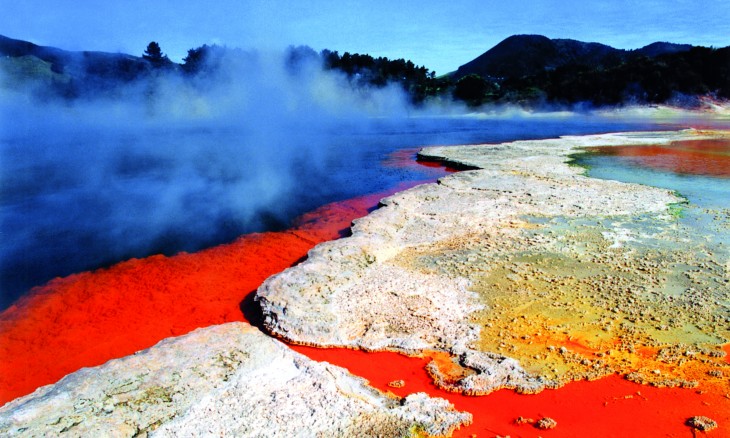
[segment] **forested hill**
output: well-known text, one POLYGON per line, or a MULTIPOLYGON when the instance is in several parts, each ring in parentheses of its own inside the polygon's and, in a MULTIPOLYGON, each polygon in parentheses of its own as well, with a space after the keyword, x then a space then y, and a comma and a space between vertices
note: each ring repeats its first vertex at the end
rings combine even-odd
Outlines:
POLYGON ((714 48, 659 42, 634 50, 621 50, 602 44, 563 39, 552 39, 537 35, 516 35, 506 39, 475 59, 463 65, 448 77, 454 85, 454 95, 474 106, 486 103, 520 103, 533 106, 543 103, 568 105, 583 102, 601 106, 641 103, 669 103, 692 106, 698 96, 709 95, 723 99, 730 99, 730 47, 714 48))
POLYGON ((16 79, 35 80, 41 78, 53 78, 58 81, 67 82, 72 79, 106 78, 117 80, 121 79, 128 80, 138 77, 150 68, 149 64, 144 58, 126 54, 91 51, 68 51, 53 47, 41 46, 25 41, 13 39, 0 35, 0 60, 4 72, 16 79))
POLYGON ((552 39, 539 35, 515 35, 507 38, 475 59, 459 67, 452 77, 457 80, 470 74, 475 74, 487 78, 522 77, 570 65, 584 65, 598 68, 607 67, 641 57, 655 57, 661 55, 689 51, 693 46, 685 44, 677 44, 657 42, 633 51, 618 49, 600 43, 579 41, 567 39, 552 39))
MULTIPOLYGON (((461 101, 474 107, 486 104, 515 104, 535 108, 545 105, 569 106, 586 103, 595 106, 666 103, 690 107, 698 104, 700 96, 709 96, 720 99, 730 99, 730 47, 714 48, 659 42, 634 50, 621 50, 602 44, 563 39, 552 39, 537 35, 517 35, 508 38, 451 74, 439 76, 427 68, 404 59, 391 59, 361 54, 325 50, 317 52, 307 46, 289 47, 284 62, 292 75, 309 71, 301 68, 305 63, 318 65, 326 70, 336 70, 346 76, 353 87, 368 88, 394 85, 402 87, 416 105, 434 98, 461 101)), ((232 62, 255 62, 256 53, 213 45, 205 45, 189 50, 182 63, 174 63, 165 56, 159 44, 151 42, 140 56, 92 51, 72 52, 0 36, 0 87, 16 88, 32 82, 34 93, 44 96, 59 96, 70 99, 92 94, 112 93, 130 83, 166 73, 195 80, 198 84, 213 80, 215 72, 232 62)))
MULTIPOLYGON (((244 65, 257 62, 257 53, 214 45, 204 45, 190 50, 181 64, 170 61, 158 43, 152 41, 140 56, 117 53, 82 51, 68 51, 52 47, 39 46, 29 42, 0 36, 0 87, 17 88, 30 84, 34 93, 43 97, 56 96, 71 99, 87 95, 112 94, 129 83, 165 74, 177 75, 182 78, 195 79, 198 84, 207 80, 211 80, 229 64, 244 65)), ((439 84, 434 72, 405 59, 392 59, 345 52, 341 55, 336 51, 324 50, 318 53, 306 46, 290 47, 286 50, 285 59, 286 67, 292 75, 299 74, 305 63, 317 65, 326 70, 336 70, 344 73, 354 87, 382 87, 394 84, 402 87, 415 103, 422 102, 425 98, 448 90, 436 90, 433 84, 439 84)))

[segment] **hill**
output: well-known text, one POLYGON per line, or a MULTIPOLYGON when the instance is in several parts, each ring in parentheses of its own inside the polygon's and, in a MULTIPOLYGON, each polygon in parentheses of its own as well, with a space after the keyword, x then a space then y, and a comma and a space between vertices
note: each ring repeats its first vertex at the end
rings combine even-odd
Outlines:
POLYGON ((655 42, 634 51, 634 53, 650 57, 656 57, 661 55, 685 52, 691 50, 694 46, 687 44, 677 44, 665 42, 655 42))
POLYGON ((3 78, 5 85, 14 86, 30 83, 42 86, 34 88, 37 92, 54 94, 70 97, 86 92, 93 92, 101 90, 109 91, 123 84, 141 77, 153 70, 154 66, 144 58, 122 53, 114 53, 95 51, 69 51, 53 47, 40 46, 27 41, 19 40, 0 35, 0 69, 7 74, 3 78))
POLYGON ((516 35, 508 38, 473 60, 463 65, 448 78, 452 81, 453 96, 471 106, 477 106, 487 103, 515 103, 532 107, 545 104, 570 105, 585 103, 601 106, 630 104, 667 103, 684 106, 699 106, 701 95, 730 100, 730 47, 712 48, 664 42, 657 42, 635 50, 618 49, 599 43, 590 43, 566 39, 552 39, 537 35, 516 35))
MULTIPOLYGON (((159 44, 152 42, 148 46, 144 56, 139 57, 121 53, 93 52, 89 51, 73 52, 51 47, 39 46, 29 42, 10 38, 0 35, 0 73, 0 87, 17 88, 25 84, 31 84, 30 90, 43 97, 54 96, 73 98, 84 95, 104 93, 108 95, 133 80, 143 80, 159 73, 175 75, 185 79, 198 78, 195 86, 202 86, 205 81, 223 80, 216 72, 226 75, 223 67, 227 64, 245 65, 257 61, 254 53, 215 45, 190 49, 182 64, 175 64, 162 54, 159 44)), ((408 60, 402 59, 375 58, 369 55, 345 52, 342 56, 336 51, 324 50, 319 53, 306 46, 292 47, 287 48, 284 61, 288 72, 294 76, 307 69, 302 66, 312 63, 319 64, 324 70, 336 70, 346 75, 352 87, 364 89, 385 87, 390 84, 397 84, 408 94, 414 103, 420 103, 426 98, 435 94, 440 81, 435 79, 435 73, 408 60)))
MULTIPOLYGON (((730 100, 730 47, 712 48, 665 42, 656 42, 635 50, 617 49, 601 43, 549 38, 538 35, 515 35, 506 39, 449 75, 438 77, 424 66, 418 66, 405 59, 374 58, 370 55, 326 50, 318 53, 306 46, 290 47, 286 55, 287 68, 293 76, 304 70, 300 66, 311 62, 318 63, 326 70, 337 70, 347 76, 351 86, 365 90, 397 84, 408 94, 415 105, 433 99, 453 98, 474 107, 489 103, 516 104, 525 106, 590 104, 600 106, 665 103, 686 106, 698 106, 702 96, 730 100)), ((216 78, 211 73, 221 70, 225 63, 254 63, 254 56, 237 49, 206 45, 190 50, 182 65, 173 63, 163 55, 157 43, 151 42, 143 57, 119 53, 83 51, 73 52, 0 36, 0 70, 5 73, 0 78, 0 86, 12 89, 30 83, 34 93, 45 96, 79 97, 85 95, 112 94, 132 81, 144 80, 163 72, 196 79, 197 87, 216 78)))
POLYGON ((475 59, 461 66, 452 75, 453 80, 457 80, 470 74, 475 74, 485 78, 501 79, 509 77, 519 77, 538 74, 544 71, 554 70, 567 65, 587 65, 597 67, 609 67, 639 56, 655 57, 664 54, 685 52, 691 49, 692 45, 686 45, 658 42, 633 51, 629 51, 594 42, 584 42, 568 39, 552 39, 539 35, 515 35, 507 38, 475 59))

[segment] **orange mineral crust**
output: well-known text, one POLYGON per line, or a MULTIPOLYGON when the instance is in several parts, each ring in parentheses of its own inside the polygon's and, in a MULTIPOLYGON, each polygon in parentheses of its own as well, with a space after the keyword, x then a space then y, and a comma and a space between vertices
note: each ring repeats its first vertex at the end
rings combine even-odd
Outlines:
POLYGON ((133 259, 103 270, 78 274, 55 280, 35 290, 0 316, 0 349, 3 359, 0 365, 0 404, 31 392, 37 387, 55 382, 65 375, 84 367, 100 365, 110 359, 124 356, 153 345, 164 338, 181 335, 197 328, 243 319, 239 306, 244 297, 256 288, 263 279, 289 266, 304 255, 316 242, 305 233, 286 232, 249 235, 231 244, 194 254, 182 254, 172 257, 155 256, 139 260, 133 259))
POLYGON ((81 273, 55 280, 34 289, 0 315, 0 405, 31 392, 40 386, 53 383, 64 376, 81 368, 99 365, 111 359, 128 355, 151 346, 165 338, 185 334, 197 328, 239 320, 246 320, 244 305, 264 279, 287 268, 303 258, 312 247, 323 241, 337 238, 347 231, 353 219, 366 215, 382 198, 416 183, 412 182, 384 192, 326 205, 301 217, 296 227, 285 232, 272 232, 247 235, 232 243, 192 254, 182 253, 172 257, 158 256, 126 261, 105 269, 81 273))
MULTIPOLYGON (((718 423, 718 428, 709 432, 708 436, 730 436, 730 400, 729 395, 684 388, 659 388, 633 383, 617 375, 612 375, 598 380, 573 382, 555 390, 546 390, 538 394, 521 395, 509 390, 501 390, 485 396, 467 396, 438 389, 423 368, 431 357, 411 357, 389 352, 367 352, 344 349, 320 349, 303 346, 291 346, 297 351, 315 360, 329 362, 349 369, 352 373, 367 378, 375 388, 401 396, 417 392, 425 392, 432 396, 446 398, 459 410, 471 412, 474 416, 473 424, 458 431, 453 435, 459 437, 493 437, 498 436, 525 437, 647 437, 651 436, 690 437, 694 435, 685 421, 694 416, 707 416, 718 423), (545 416, 557 421, 557 426, 550 430, 539 430, 535 424, 545 416)), ((436 361, 441 361, 443 353, 434 353, 436 361)), ((699 431, 693 436, 702 436, 699 431)))

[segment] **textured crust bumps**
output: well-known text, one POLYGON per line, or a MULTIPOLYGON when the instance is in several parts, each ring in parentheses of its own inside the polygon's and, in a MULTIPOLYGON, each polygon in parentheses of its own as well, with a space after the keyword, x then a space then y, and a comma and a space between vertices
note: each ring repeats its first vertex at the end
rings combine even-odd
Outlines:
POLYGON ((714 429, 718 426, 716 422, 708 417, 704 416, 695 416, 690 418, 686 422, 686 424, 694 429, 701 431, 709 431, 714 429))
POLYGON ((446 400, 431 398, 423 393, 412 394, 403 399, 385 395, 367 385, 366 381, 330 364, 315 362, 295 352, 244 323, 231 323, 198 330, 182 337, 168 339, 145 351, 92 368, 85 368, 66 377, 56 384, 43 387, 32 394, 9 403, 0 409, 0 436, 54 436, 64 432, 77 436, 132 436, 150 432, 163 436, 197 436, 206 435, 241 436, 408 436, 414 428, 423 435, 450 435, 455 428, 471 422, 471 414, 456 412, 446 400))

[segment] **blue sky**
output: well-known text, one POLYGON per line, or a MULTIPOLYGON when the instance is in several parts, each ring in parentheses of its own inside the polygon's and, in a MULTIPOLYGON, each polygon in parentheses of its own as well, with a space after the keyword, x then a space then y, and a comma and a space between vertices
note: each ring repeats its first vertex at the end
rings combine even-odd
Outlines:
POLYGON ((438 1, 430 0, 408 1, 348 1, 221 0, 207 1, 130 0, 96 1, 72 0, 4 0, 0 22, 0 34, 72 50, 104 50, 141 54, 149 41, 156 40, 173 60, 180 61, 189 49, 203 44, 217 43, 235 47, 277 49, 291 45, 307 44, 317 50, 327 48, 394 58, 403 57, 441 73, 454 70, 512 34, 542 34, 552 38, 566 38, 601 42, 620 48, 637 48, 655 41, 665 41, 717 46, 730 46, 730 0, 622 0, 604 1, 584 0, 438 1))

